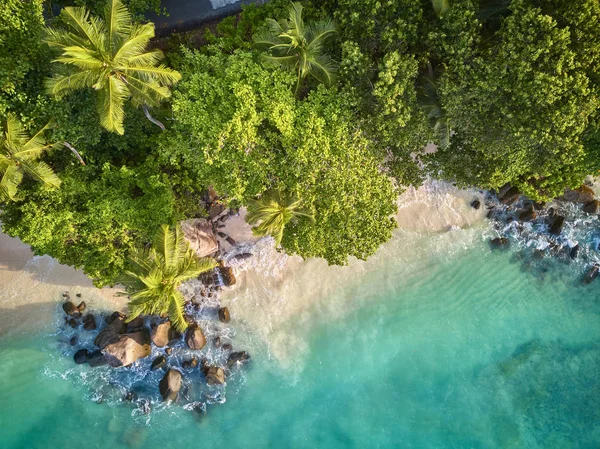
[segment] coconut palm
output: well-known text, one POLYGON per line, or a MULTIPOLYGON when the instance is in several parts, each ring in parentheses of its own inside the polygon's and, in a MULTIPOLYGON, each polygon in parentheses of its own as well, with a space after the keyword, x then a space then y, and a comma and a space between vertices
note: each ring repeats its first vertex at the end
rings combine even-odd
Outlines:
POLYGON ((129 258, 131 270, 124 273, 119 282, 125 286, 126 292, 121 294, 130 296, 129 306, 130 312, 129 321, 142 314, 168 315, 172 324, 177 330, 182 331, 188 327, 183 314, 185 298, 178 288, 183 282, 196 277, 200 274, 216 267, 216 262, 211 258, 198 259, 194 252, 185 240, 179 227, 171 228, 167 225, 162 225, 156 234, 151 248, 134 250, 129 258))
POLYGON ((258 199, 251 202, 248 206, 248 212, 245 220, 252 225, 257 225, 252 228, 254 235, 261 236, 271 235, 275 239, 277 246, 281 243, 285 226, 293 219, 299 217, 305 217, 313 219, 312 215, 306 212, 301 209, 301 201, 285 197, 277 191, 270 190, 266 192, 258 199))
POLYGON ((150 40, 154 35, 154 23, 133 24, 130 13, 120 0, 109 0, 103 18, 93 16, 85 7, 65 7, 61 13, 61 17, 68 30, 48 28, 44 40, 50 47, 60 51, 60 56, 53 61, 60 64, 60 71, 47 81, 47 91, 59 98, 77 90, 90 87, 98 91, 98 109, 103 127, 112 132, 123 134, 124 106, 125 101, 130 99, 135 106, 142 106, 147 116, 156 123, 150 116, 146 107, 159 105, 160 101, 171 96, 169 87, 181 78, 179 73, 158 63, 163 57, 162 51, 156 50, 146 51, 150 40))
POLYGON ((55 145, 47 145, 42 135, 48 125, 31 137, 26 132, 21 124, 13 114, 8 114, 5 126, 0 137, 0 199, 7 201, 14 201, 18 199, 17 190, 25 174, 51 187, 59 187, 62 182, 47 164, 39 160, 45 151, 50 149, 55 145))
POLYGON ((271 64, 294 68, 298 76, 296 91, 300 89, 301 81, 310 75, 327 86, 333 85, 337 64, 325 52, 324 43, 336 33, 336 26, 332 20, 322 20, 305 25, 302 16, 303 6, 299 3, 292 3, 289 9, 289 20, 283 19, 279 21, 272 19, 267 19, 268 29, 253 36, 253 40, 257 48, 266 51, 262 56, 264 62, 271 64))

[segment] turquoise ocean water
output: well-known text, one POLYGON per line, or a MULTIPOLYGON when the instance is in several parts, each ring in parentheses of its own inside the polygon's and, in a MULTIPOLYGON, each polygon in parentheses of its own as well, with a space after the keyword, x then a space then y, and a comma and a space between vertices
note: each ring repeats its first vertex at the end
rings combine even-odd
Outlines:
POLYGON ((465 250, 430 258, 409 276, 395 258, 374 276, 366 276, 344 290, 354 304, 342 318, 331 320, 324 315, 305 334, 308 349, 293 370, 285 369, 255 342, 252 363, 228 381, 225 403, 210 406, 205 417, 177 406, 165 407, 156 402, 150 415, 140 415, 131 404, 112 399, 96 404, 99 390, 108 388, 89 367, 75 366, 51 325, 30 333, 6 334, 0 337, 0 449, 148 448, 183 447, 220 448, 441 448, 590 448, 600 448, 600 280, 586 287, 578 282, 582 267, 547 260, 542 268, 524 263, 515 251, 491 252, 482 237, 465 250))

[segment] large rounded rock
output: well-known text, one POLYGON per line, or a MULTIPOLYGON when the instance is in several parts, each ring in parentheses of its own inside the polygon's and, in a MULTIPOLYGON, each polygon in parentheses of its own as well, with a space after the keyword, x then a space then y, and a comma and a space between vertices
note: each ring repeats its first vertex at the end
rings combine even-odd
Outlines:
POLYGON ((114 367, 126 366, 130 365, 140 358, 146 357, 151 354, 150 337, 147 330, 134 333, 121 335, 119 339, 113 343, 111 343, 104 347, 103 352, 106 357, 108 364, 114 367))
POLYGON ((163 347, 167 345, 173 336, 173 332, 170 321, 166 321, 157 325, 151 332, 151 339, 155 346, 159 347, 163 347))
POLYGON ((180 372, 174 369, 169 369, 165 375, 162 379, 159 384, 159 390, 163 400, 168 401, 173 401, 177 399, 178 393, 181 387, 182 376, 180 372))
POLYGON ((223 307, 218 310, 218 312, 219 320, 224 323, 229 323, 230 321, 230 315, 229 311, 227 307, 223 307))
POLYGON ((584 284, 589 284, 595 280, 598 276, 600 272, 600 265, 596 264, 595 264, 591 267, 590 267, 585 275, 583 280, 584 284))
POLYGON ((202 331, 198 325, 194 324, 189 327, 186 333, 185 338, 186 343, 189 348, 193 350, 199 350, 203 348, 206 344, 206 339, 202 331))
POLYGON ((114 343, 120 339, 121 335, 125 333, 126 329, 126 324, 122 318, 118 317, 110 321, 110 322, 97 336, 94 341, 95 345, 102 349, 108 345, 114 343))
POLYGON ((62 306, 64 312, 71 317, 77 319, 81 317, 81 313, 79 309, 77 308, 73 302, 69 301, 66 301, 62 306))
POLYGON ((490 245, 492 249, 508 248, 506 247, 508 247, 510 243, 508 239, 508 238, 503 237, 499 237, 491 240, 490 241, 490 245))
POLYGON ((221 385, 225 384, 225 373, 223 369, 219 367, 211 366, 206 369, 205 375, 208 385, 221 385))
POLYGON ((180 226, 185 238, 190 246, 200 258, 209 256, 215 253, 218 249, 218 243, 213 231, 212 224, 205 219, 191 219, 180 222, 180 226))

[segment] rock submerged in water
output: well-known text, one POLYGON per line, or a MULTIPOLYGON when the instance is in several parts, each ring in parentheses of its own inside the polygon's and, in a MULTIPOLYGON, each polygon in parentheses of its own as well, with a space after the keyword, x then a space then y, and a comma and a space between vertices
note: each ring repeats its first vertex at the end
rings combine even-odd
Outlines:
POLYGON ((470 204, 470 206, 476 210, 479 210, 481 203, 479 199, 473 199, 470 204))
POLYGON ((103 350, 109 365, 114 367, 129 366, 137 360, 148 356, 151 352, 149 332, 146 330, 134 333, 121 335, 118 340, 105 346, 103 350))
POLYGON ((243 364, 247 363, 250 359, 251 358, 248 352, 244 351, 239 351, 237 352, 232 352, 229 356, 227 362, 227 366, 231 367, 238 364, 243 364))
POLYGON ((80 364, 89 363, 91 367, 95 367, 105 365, 108 363, 104 355, 100 351, 96 351, 90 352, 86 349, 79 349, 74 355, 74 360, 76 364, 80 364))
POLYGON ((88 349, 79 349, 74 355, 74 360, 76 364, 82 364, 87 362, 88 349))
POLYGON ((230 315, 229 311, 227 307, 221 307, 223 308, 219 308, 218 313, 219 320, 224 323, 229 323, 230 321, 230 315))
POLYGON ((177 370, 173 369, 169 369, 165 375, 162 379, 159 384, 159 390, 163 400, 168 401, 176 401, 179 391, 181 387, 182 377, 181 373, 177 370))
POLYGON ((506 248, 509 246, 509 242, 508 238, 504 237, 500 237, 490 240, 490 245, 492 249, 497 249, 506 248))
POLYGON ((156 358, 155 358, 152 363, 150 369, 153 370, 159 369, 166 365, 166 363, 167 361, 165 356, 160 356, 156 358))
POLYGON ((206 339, 200 327, 196 323, 189 326, 185 336, 185 340, 188 347, 193 350, 201 350, 206 344, 206 339))
POLYGON ((589 202, 584 205, 582 210, 587 213, 590 214, 596 214, 598 211, 600 203, 598 200, 594 200, 589 202))
POLYGON ((594 264, 588 271, 585 275, 584 278, 583 283, 585 284, 589 284, 595 280, 597 278, 600 271, 600 265, 596 264, 594 264))
POLYGON ((90 314, 88 314, 84 316, 83 321, 83 326, 84 330, 89 331, 94 330, 97 328, 96 321, 94 315, 90 314))

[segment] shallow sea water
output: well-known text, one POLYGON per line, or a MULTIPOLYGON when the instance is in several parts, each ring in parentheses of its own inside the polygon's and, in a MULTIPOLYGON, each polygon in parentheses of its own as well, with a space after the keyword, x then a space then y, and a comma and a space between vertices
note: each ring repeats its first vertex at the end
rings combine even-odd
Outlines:
POLYGON ((151 415, 140 415, 133 405, 113 399, 96 404, 103 378, 88 367, 75 366, 52 322, 33 331, 1 334, 0 344, 0 449, 149 448, 179 447, 228 448, 483 448, 600 448, 600 280, 585 287, 579 283, 583 267, 549 260, 541 271, 524 264, 513 250, 491 252, 486 242, 487 228, 451 231, 431 237, 405 236, 415 250, 410 262, 397 254, 398 243, 383 249, 375 270, 368 270, 327 293, 331 308, 304 309, 302 317, 290 317, 284 325, 294 337, 288 341, 285 364, 246 322, 237 322, 236 345, 251 350, 252 363, 228 381, 224 403, 209 406, 206 416, 155 401, 151 415), (344 311, 329 315, 335 309, 344 311))

